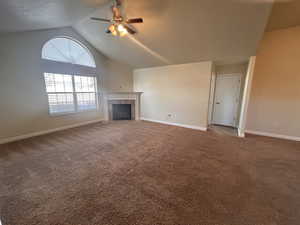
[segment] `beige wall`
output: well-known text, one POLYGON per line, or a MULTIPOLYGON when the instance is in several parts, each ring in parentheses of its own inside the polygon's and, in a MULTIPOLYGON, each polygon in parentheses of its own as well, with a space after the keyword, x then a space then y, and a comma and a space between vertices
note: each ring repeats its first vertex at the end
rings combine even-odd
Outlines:
POLYGON ((107 90, 108 91, 116 91, 114 92, 123 91, 132 91, 133 89, 133 69, 127 65, 122 63, 111 60, 107 60, 105 66, 106 66, 105 71, 106 69, 105 74, 103 74, 102 78, 103 86, 102 84, 103 89, 107 90))
POLYGON ((0 141, 5 138, 52 129, 92 120, 101 119, 104 114, 100 110, 91 112, 79 113, 63 116, 49 116, 48 111, 48 102, 44 86, 43 72, 40 59, 42 46, 48 40, 54 37, 61 36, 70 36, 80 41, 88 47, 93 55, 96 61, 99 86, 100 91, 132 91, 132 71, 128 66, 109 60, 86 42, 71 28, 64 28, 62 29, 55 29, 40 31, 9 34, 0 36, 0 59, 0 141))
POLYGON ((266 33, 261 43, 257 53, 256 63, 253 80, 246 127, 249 130, 291 136, 300 137, 300 50, 300 27, 285 29, 266 33))
POLYGON ((134 70, 134 90, 144 92, 141 101, 141 113, 143 118, 173 123, 177 123, 185 125, 207 128, 208 112, 208 105, 210 89, 210 80, 212 72, 212 62, 202 62, 200 63, 195 63, 160 67, 134 70))

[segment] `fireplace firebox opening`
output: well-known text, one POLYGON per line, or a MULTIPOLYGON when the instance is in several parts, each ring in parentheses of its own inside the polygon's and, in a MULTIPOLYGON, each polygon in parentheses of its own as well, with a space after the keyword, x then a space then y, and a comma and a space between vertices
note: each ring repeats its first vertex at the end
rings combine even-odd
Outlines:
POLYGON ((109 120, 133 120, 137 119, 135 117, 135 100, 109 100, 108 102, 108 106, 109 120))
POLYGON ((112 107, 113 120, 131 120, 131 104, 113 104, 112 107))

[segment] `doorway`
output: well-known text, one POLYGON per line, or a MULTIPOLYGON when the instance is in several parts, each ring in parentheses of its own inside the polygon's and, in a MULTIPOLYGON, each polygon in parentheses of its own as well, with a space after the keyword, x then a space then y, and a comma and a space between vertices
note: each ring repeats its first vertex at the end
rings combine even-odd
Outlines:
POLYGON ((212 120, 212 124, 217 125, 226 126, 236 128, 238 125, 238 114, 240 102, 241 88, 241 84, 242 74, 231 74, 227 75, 220 75, 216 76, 215 91, 213 107, 212 120))

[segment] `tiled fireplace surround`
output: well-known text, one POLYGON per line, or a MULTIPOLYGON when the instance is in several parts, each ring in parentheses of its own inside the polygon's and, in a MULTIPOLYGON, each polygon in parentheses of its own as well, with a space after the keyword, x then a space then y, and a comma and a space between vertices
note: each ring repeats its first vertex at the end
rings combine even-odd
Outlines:
POLYGON ((112 120, 112 109, 113 109, 112 105, 115 104, 131 104, 131 114, 132 112, 131 119, 134 120, 140 120, 140 101, 142 92, 109 92, 104 94, 104 110, 105 120, 112 120))

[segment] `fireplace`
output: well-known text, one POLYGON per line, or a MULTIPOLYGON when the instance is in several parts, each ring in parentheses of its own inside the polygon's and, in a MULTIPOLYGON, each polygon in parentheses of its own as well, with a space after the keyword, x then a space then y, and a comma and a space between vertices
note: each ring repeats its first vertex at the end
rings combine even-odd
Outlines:
POLYGON ((135 101, 133 100, 109 100, 108 102, 109 120, 135 120, 135 101))
POLYGON ((140 101, 142 92, 104 92, 104 114, 105 120, 140 120, 140 101))
POLYGON ((131 104, 112 104, 112 119, 115 120, 131 120, 131 104))

